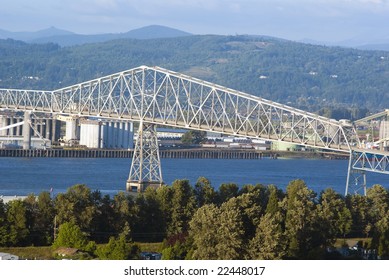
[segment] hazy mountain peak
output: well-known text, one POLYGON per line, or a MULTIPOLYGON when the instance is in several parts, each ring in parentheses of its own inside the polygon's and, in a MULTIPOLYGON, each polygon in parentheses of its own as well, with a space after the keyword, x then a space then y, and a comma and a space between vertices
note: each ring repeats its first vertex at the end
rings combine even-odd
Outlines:
POLYGON ((147 26, 132 30, 125 33, 127 36, 132 38, 139 39, 164 38, 175 37, 188 36, 193 34, 173 28, 168 27, 159 25, 150 25, 148 26, 147 26))
POLYGON ((60 29, 57 28, 52 26, 48 28, 36 31, 27 31, 13 32, 5 30, 0 30, 0 38, 5 39, 9 38, 12 39, 24 41, 28 42, 31 41, 41 38, 46 37, 57 36, 61 36, 75 34, 72 32, 60 29))
POLYGON ((36 35, 47 36, 54 36, 63 35, 67 35, 76 34, 74 33, 66 30, 55 28, 57 27, 52 26, 51 27, 37 31, 35 33, 36 35))
POLYGON ((95 43, 118 39, 138 39, 140 40, 145 39, 168 38, 187 36, 191 35, 191 34, 180 30, 164 26, 155 25, 148 26, 136 29, 123 33, 109 33, 105 34, 85 35, 77 34, 62 30, 60 30, 54 27, 46 29, 41 31, 43 35, 38 38, 29 41, 29 42, 40 43, 47 43, 49 42, 56 43, 62 46, 81 45, 87 43, 95 43), (50 34, 52 31, 53 35, 44 35, 46 34, 50 34))

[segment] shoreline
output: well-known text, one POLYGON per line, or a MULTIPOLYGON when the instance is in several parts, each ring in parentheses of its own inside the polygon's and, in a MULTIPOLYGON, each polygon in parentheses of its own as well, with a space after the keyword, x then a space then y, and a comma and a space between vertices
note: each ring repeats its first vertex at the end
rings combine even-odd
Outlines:
MULTIPOLYGON (((282 158, 323 159, 335 160, 333 159, 348 159, 350 155, 343 153, 316 151, 281 151, 245 149, 199 148, 181 148, 177 149, 160 149, 160 158, 185 158, 189 159, 193 158, 202 159, 256 159, 269 158, 273 159, 282 158)), ((21 149, 0 149, 0 157, 27 157, 74 158, 132 158, 134 150, 121 150, 117 149, 113 150, 103 149, 38 149, 23 150, 21 149)))

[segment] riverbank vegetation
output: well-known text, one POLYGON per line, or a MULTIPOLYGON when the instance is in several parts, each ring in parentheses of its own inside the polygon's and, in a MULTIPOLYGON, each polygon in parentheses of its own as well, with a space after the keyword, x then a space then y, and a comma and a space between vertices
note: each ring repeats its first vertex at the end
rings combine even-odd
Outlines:
MULTIPOLYGON (((216 190, 206 178, 200 177, 192 188, 188 180, 177 180, 170 186, 166 186, 156 189, 148 188, 144 193, 135 194, 121 192, 112 197, 83 185, 72 186, 65 192, 52 197, 49 192, 43 192, 36 196, 32 194, 23 200, 15 200, 5 203, 0 199, 0 247, 8 247, 51 246, 52 258, 59 257, 58 249, 66 247, 78 249, 77 259, 136 259, 145 248, 138 244, 157 243, 164 259, 316 259, 361 257, 361 255, 348 256, 335 249, 335 245, 339 246, 339 241, 353 238, 360 241, 356 250, 362 247, 380 258, 387 258, 389 254, 389 191, 382 186, 376 185, 369 188, 366 196, 356 195, 342 196, 329 188, 316 195, 302 180, 292 180, 284 191, 275 186, 247 185, 240 188, 235 184, 223 184, 216 190)), ((348 248, 349 244, 340 244, 348 248)))

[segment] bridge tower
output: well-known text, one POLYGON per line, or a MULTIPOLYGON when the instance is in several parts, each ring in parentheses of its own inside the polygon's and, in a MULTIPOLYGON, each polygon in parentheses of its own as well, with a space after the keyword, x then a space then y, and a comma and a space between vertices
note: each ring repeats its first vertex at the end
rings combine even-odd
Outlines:
POLYGON ((361 169, 356 169, 354 168, 356 164, 360 164, 358 162, 359 159, 357 153, 351 151, 349 161, 346 186, 345 195, 352 194, 361 194, 366 195, 367 182, 366 177, 366 171, 361 169))
POLYGON ((139 124, 138 135, 136 141, 135 146, 129 177, 126 184, 126 190, 134 192, 143 192, 148 187, 156 188, 162 186, 163 182, 161 168, 158 143, 156 129, 156 125, 145 123, 142 120, 139 124))

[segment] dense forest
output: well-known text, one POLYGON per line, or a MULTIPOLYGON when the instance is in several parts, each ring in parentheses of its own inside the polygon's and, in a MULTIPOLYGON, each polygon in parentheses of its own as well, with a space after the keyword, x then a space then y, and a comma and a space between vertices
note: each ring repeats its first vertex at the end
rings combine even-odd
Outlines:
POLYGON ((93 191, 85 185, 77 185, 70 187, 66 193, 60 193, 53 198, 49 192, 42 192, 37 196, 31 195, 23 200, 14 200, 4 204, 0 198, 0 246, 32 246, 51 245, 56 248, 61 246, 77 248, 84 252, 84 258, 116 259, 136 258, 139 252, 135 242, 163 242, 162 254, 164 259, 313 259, 342 258, 336 251, 330 251, 336 240, 348 237, 364 238, 368 243, 360 245, 377 253, 380 258, 389 257, 389 191, 378 184, 368 189, 367 196, 355 195, 342 196, 330 189, 326 189, 319 194, 314 193, 302 180, 291 181, 285 191, 271 185, 246 185, 240 188, 232 183, 223 184, 216 190, 205 177, 200 177, 192 188, 188 180, 177 180, 170 186, 164 186, 157 189, 149 188, 143 193, 135 195, 121 192, 113 196, 103 195, 97 190, 93 191), (97 248, 96 244, 106 244, 97 248))
POLYGON ((125 39, 77 46, 65 47, 50 43, 44 44, 30 44, 9 39, 0 41, 0 88, 26 88, 51 90, 143 65, 163 67, 225 86, 313 112, 317 112, 333 118, 355 118, 364 117, 368 111, 375 112, 389 107, 389 52, 379 51, 367 51, 337 47, 331 47, 305 44, 268 37, 239 35, 235 36, 201 35, 183 37, 145 40, 125 39))

